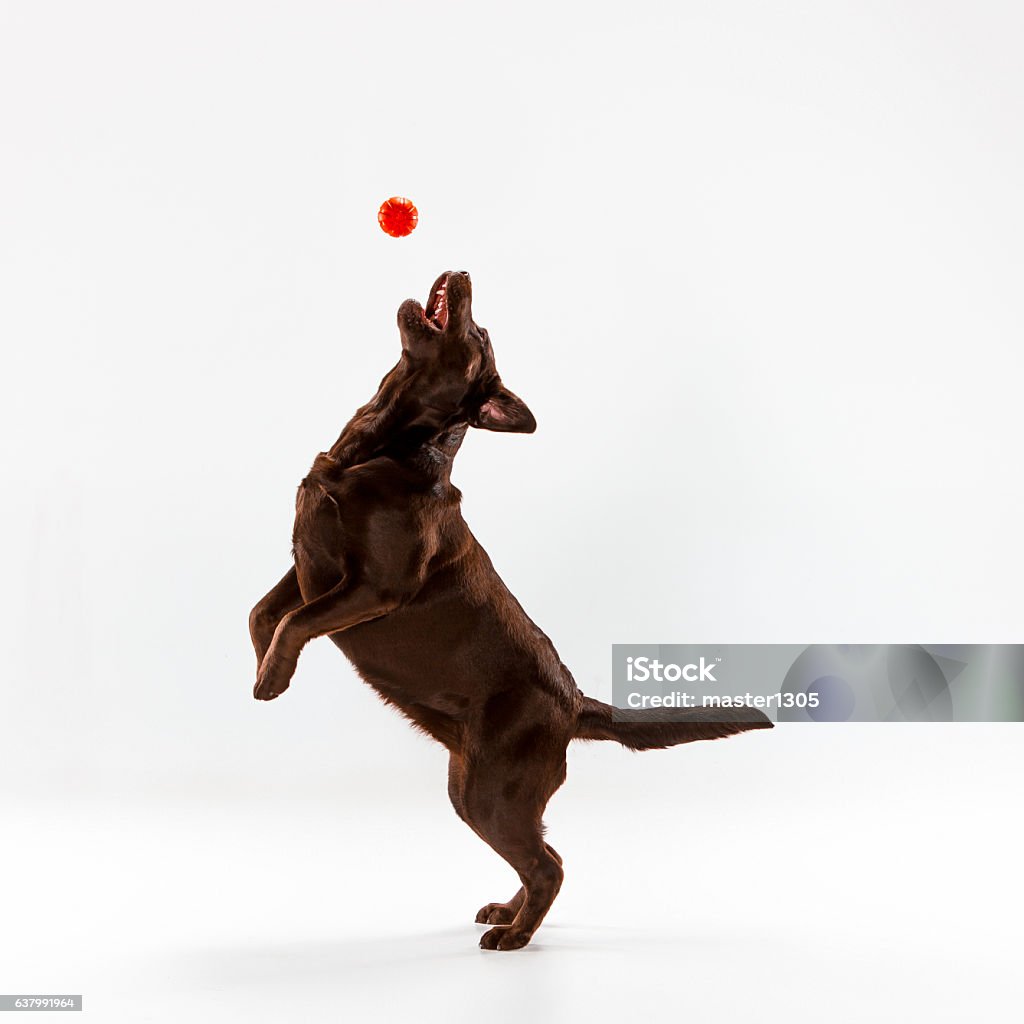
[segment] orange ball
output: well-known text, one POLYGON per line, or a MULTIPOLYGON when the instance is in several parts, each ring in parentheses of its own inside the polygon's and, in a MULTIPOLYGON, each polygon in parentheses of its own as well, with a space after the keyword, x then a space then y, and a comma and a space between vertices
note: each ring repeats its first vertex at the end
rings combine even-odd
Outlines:
POLYGON ((418 224, 418 212, 415 206, 409 199, 402 197, 390 197, 380 207, 378 213, 378 222, 383 231, 393 237, 401 237, 409 235, 418 224))

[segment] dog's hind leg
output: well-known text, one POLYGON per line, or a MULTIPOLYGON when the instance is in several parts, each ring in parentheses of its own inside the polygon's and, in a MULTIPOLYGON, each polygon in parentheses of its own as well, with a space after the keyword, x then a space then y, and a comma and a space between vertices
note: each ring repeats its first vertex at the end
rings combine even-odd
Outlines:
POLYGON ((294 565, 277 584, 256 605, 252 610, 249 617, 249 629, 257 660, 257 673, 270 645, 279 622, 287 613, 299 607, 303 601, 294 565))
MULTIPOLYGON (((524 903, 526 896, 526 891, 521 886, 517 893, 506 903, 488 903, 478 911, 475 919, 477 924, 504 925, 510 924, 515 918, 524 903)), ((562 858, 549 844, 545 843, 545 849, 561 866, 562 858)))
POLYGON ((507 906, 509 913, 515 906, 515 914, 510 923, 497 925, 485 932, 480 941, 482 949, 511 950, 525 946, 538 928, 558 893, 563 877, 561 858, 543 840, 541 817, 547 800, 564 779, 564 754, 559 764, 534 760, 525 763, 503 758, 471 761, 466 767, 460 799, 464 816, 475 832, 516 870, 522 883, 523 898, 515 897, 507 906))
MULTIPOLYGON (((450 756, 449 767, 448 792, 453 806, 458 816, 481 838, 486 840, 484 836, 478 832, 469 818, 465 805, 465 789, 466 771, 464 757, 453 751, 450 756)), ((489 903, 479 910, 475 919, 478 924, 511 924, 525 901, 525 889, 521 887, 513 898, 506 903, 489 903)), ((547 847, 549 851, 556 856, 551 848, 547 847)))

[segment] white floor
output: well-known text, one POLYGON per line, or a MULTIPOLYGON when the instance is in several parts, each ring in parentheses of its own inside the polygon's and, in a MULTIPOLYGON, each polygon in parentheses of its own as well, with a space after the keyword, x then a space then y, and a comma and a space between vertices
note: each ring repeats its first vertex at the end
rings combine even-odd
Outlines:
POLYGON ((567 877, 562 894, 531 947, 518 953, 482 953, 472 915, 480 904, 513 894, 512 873, 454 817, 444 795, 443 764, 410 780, 368 776, 336 794, 315 785, 292 793, 222 785, 204 792, 126 788, 120 793, 9 798, 4 803, 1 992, 83 993, 87 1018, 101 1022, 487 1020, 1019 1021, 1018 983, 1022 944, 1020 792, 1024 774, 1020 726, 784 726, 771 734, 635 757, 605 745, 573 749, 569 781, 550 807, 549 837, 566 859, 567 877), (761 744, 762 766, 751 774, 756 754, 729 757, 735 743, 761 744))

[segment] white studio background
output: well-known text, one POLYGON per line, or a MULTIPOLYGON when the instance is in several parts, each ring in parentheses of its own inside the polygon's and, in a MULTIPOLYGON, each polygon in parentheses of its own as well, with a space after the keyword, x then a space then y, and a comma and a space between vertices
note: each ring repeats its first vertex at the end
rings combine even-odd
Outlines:
MULTIPOLYGON (((92 859, 116 883, 104 836, 145 854, 125 821, 192 814, 175 863, 206 870, 187 851, 206 848, 233 856, 232 807, 258 820, 305 805, 361 828, 353 807, 376 804, 352 861, 368 865, 360 891, 381 886, 371 867, 396 840, 382 808, 444 816, 454 858, 474 847, 444 803, 444 755, 380 705, 326 640, 307 648, 290 692, 269 706, 253 703, 247 611, 287 568, 294 486, 399 355, 394 310, 448 268, 473 273, 476 319, 490 330, 502 375, 539 419, 536 436, 472 435, 455 468, 467 518, 509 585, 589 692, 608 697, 611 642, 1020 641, 1024 487, 1019 469, 1024 197, 1022 9, 1013 3, 637 3, 633 4, 35 3, 0 2, 0 333, 3 357, 3 723, 0 792, 11 809, 11 866, 67 874, 60 821, 92 820, 92 859), (378 203, 394 193, 412 197, 422 218, 411 238, 391 240, 375 224, 378 203)), ((886 885, 862 865, 902 821, 898 852, 997 880, 1020 839, 996 813, 1022 781, 1014 727, 799 730, 637 758, 606 747, 574 751, 569 783, 552 808, 613 843, 612 820, 641 791, 655 809, 643 856, 656 864, 661 835, 674 835, 664 799, 734 830, 756 782, 759 828, 739 845, 788 860, 807 800, 822 814, 840 783, 845 805, 863 808, 859 846, 846 847, 839 817, 828 849, 833 872, 886 885), (888 781, 912 763, 917 816, 905 817, 907 790, 888 781)), ((434 905, 396 914, 395 935, 430 920, 434 905)), ((963 942, 993 930, 950 911, 963 942)), ((59 961, 31 984, 67 990, 59 961)), ((80 986, 97 993, 103 968, 78 965, 80 986)), ((430 887, 413 865, 391 889, 430 887)), ((935 891, 948 898, 966 883, 938 873, 935 891)), ((745 908, 761 887, 735 888, 730 896, 745 908)), ((944 924, 920 911, 922 938, 944 924)), ((579 923, 594 912, 579 882, 579 923)), ((613 883, 593 865, 593 892, 613 883)))

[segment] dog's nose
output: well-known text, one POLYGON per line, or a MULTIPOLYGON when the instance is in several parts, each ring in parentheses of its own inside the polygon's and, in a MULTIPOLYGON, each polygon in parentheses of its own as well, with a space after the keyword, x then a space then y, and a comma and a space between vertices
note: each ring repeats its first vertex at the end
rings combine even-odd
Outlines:
POLYGON ((463 270, 458 272, 460 274, 464 276, 468 280, 466 281, 471 281, 470 275, 468 271, 463 270))

